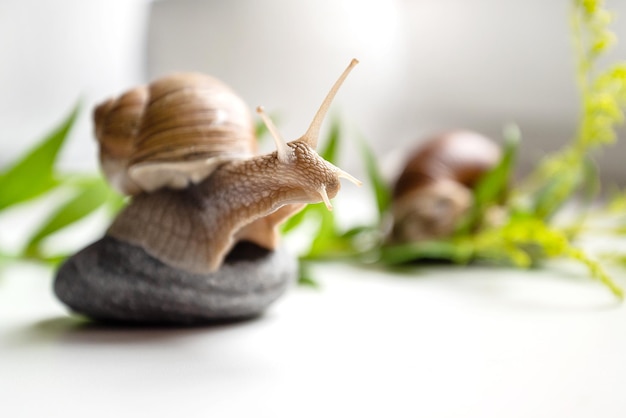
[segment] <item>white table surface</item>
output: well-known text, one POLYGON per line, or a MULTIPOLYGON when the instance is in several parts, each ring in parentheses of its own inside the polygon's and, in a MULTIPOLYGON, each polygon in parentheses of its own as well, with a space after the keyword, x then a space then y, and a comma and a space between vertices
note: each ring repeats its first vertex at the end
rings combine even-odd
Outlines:
POLYGON ((626 417, 626 309, 604 288, 581 275, 579 269, 564 265, 537 272, 481 268, 423 268, 411 275, 397 275, 340 264, 324 264, 314 269, 323 289, 293 288, 260 319, 236 324, 182 329, 115 328, 88 324, 68 315, 66 309, 52 297, 50 271, 32 266, 18 266, 8 271, 0 281, 0 416, 5 417, 315 417, 378 416, 395 417, 626 417))

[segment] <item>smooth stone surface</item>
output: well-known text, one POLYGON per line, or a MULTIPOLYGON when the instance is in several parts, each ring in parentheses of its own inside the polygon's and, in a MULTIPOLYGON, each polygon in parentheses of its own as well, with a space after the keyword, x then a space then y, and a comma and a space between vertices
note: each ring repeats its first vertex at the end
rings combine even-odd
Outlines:
POLYGON ((54 291, 57 297, 74 311, 98 320, 142 323, 189 324, 243 319, 257 316, 276 300, 297 277, 297 261, 283 249, 269 251, 248 242, 239 243, 231 252, 218 272, 206 275, 189 273, 166 265, 148 254, 141 248, 111 237, 105 236, 68 259, 60 268, 54 282, 54 291))

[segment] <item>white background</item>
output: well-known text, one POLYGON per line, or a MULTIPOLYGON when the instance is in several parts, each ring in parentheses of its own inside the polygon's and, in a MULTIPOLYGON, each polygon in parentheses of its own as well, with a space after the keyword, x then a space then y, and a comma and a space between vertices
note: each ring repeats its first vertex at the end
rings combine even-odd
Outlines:
MULTIPOLYGON (((338 96, 334 112, 339 112, 346 126, 363 134, 378 152, 388 172, 398 168, 393 156, 429 133, 453 127, 474 128, 499 140, 502 125, 515 120, 521 127, 524 137, 522 158, 525 166, 572 136, 578 109, 567 20, 569 1, 425 0, 381 0, 375 1, 337 0, 304 1, 268 0, 262 2, 238 0, 226 2, 194 0, 170 0, 151 3, 146 0, 56 0, 3 0, 0 4, 0 92, 0 164, 5 164, 61 119, 80 96, 84 104, 81 123, 64 153, 64 167, 96 170, 95 145, 91 132, 90 114, 92 105, 133 85, 174 70, 198 70, 217 75, 233 86, 252 107, 261 104, 278 115, 285 138, 295 138, 303 132, 330 85, 353 56, 362 60, 338 96)), ((602 169, 606 178, 623 182, 626 178, 622 162, 626 147, 623 143, 604 155, 602 169)), ((614 26, 622 41, 613 57, 626 57, 626 3, 614 0, 606 2, 619 18, 614 26)), ((361 168, 356 154, 348 143, 343 165, 359 175, 361 168)))
MULTIPOLYGON (((17 265, 0 279, 0 415, 10 417, 112 417, 148 416, 225 417, 417 416, 432 417, 587 417, 622 418, 626 410, 626 308, 578 268, 565 264, 532 273, 500 269, 423 269, 404 275, 340 265, 320 266, 315 272, 323 290, 293 289, 259 320, 227 326, 184 329, 125 329, 88 325, 73 317, 51 296, 51 271, 17 265)), ((576 111, 566 19, 566 1, 407 1, 225 2, 180 0, 152 4, 142 1, 0 1, 0 127, 0 164, 14 157, 63 116, 81 94, 85 104, 82 121, 63 157, 66 168, 97 169, 88 115, 91 104, 145 79, 176 69, 197 69, 217 74, 239 90, 251 105, 263 104, 282 113, 285 137, 299 136, 326 90, 353 55, 362 60, 337 99, 344 118, 360 128, 382 156, 423 133, 443 127, 466 126, 496 135, 504 121, 517 120, 524 130, 527 162, 546 148, 554 147, 570 134, 576 111)), ((606 171, 611 177, 624 180, 623 145, 608 157, 606 171)), ((13 212, 11 226, 25 226, 22 214, 13 212)), ((626 16, 625 2, 608 2, 626 16)), ((619 26, 621 39, 626 40, 624 20, 619 26)), ((347 155, 346 166, 359 166, 347 155)))
POLYGON ((3 416, 11 417, 199 417, 398 417, 555 418, 621 418, 626 410, 626 332, 626 306, 618 304, 607 290, 583 277, 579 269, 557 267, 530 273, 503 269, 423 268, 408 274, 391 274, 343 265, 323 265, 314 270, 323 290, 292 289, 262 318, 249 322, 213 327, 160 329, 120 328, 93 325, 71 317, 52 297, 45 271, 23 267, 12 270, 0 293, 0 386, 3 416))

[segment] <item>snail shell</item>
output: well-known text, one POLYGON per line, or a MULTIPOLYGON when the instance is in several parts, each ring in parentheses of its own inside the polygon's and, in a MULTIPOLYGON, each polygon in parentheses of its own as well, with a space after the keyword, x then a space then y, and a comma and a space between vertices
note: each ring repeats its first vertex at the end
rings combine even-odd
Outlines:
POLYGON ((473 203, 472 189, 483 175, 497 164, 501 157, 500 148, 490 139, 480 134, 469 131, 451 131, 431 137, 409 157, 404 168, 393 187, 392 214, 394 222, 390 240, 399 243, 441 238, 451 235, 454 231, 458 222, 473 203))
POLYGON ((229 87, 212 77, 195 73, 174 74, 130 91, 97 107, 94 115, 103 171, 112 185, 122 192, 133 196, 128 206, 118 215, 107 232, 109 236, 144 249, 150 255, 172 267, 194 273, 211 273, 217 271, 230 250, 240 241, 247 241, 269 250, 275 249, 278 243, 277 225, 309 203, 323 202, 331 209, 330 199, 340 190, 339 178, 346 178, 358 184, 358 180, 323 159, 315 152, 321 124, 336 93, 348 74, 358 61, 353 59, 328 93, 303 136, 287 144, 261 108, 257 109, 275 139, 277 151, 264 155, 257 155, 252 118, 248 107, 229 87))
POLYGON ((225 84, 215 78, 197 73, 178 73, 160 79, 146 86, 141 86, 127 92, 116 99, 111 99, 98 106, 94 111, 95 133, 100 146, 100 159, 103 172, 111 184, 123 194, 132 195, 156 190, 163 187, 182 189, 193 183, 198 183, 208 176, 223 162, 241 158, 248 158, 256 154, 257 146, 254 134, 254 126, 250 110, 243 100, 225 84))
POLYGON ((108 180, 121 192, 132 195, 127 205, 117 216, 103 238, 68 259, 58 271, 54 284, 55 294, 72 309, 96 319, 152 323, 185 323, 248 318, 259 314, 280 295, 297 275, 297 263, 293 256, 277 247, 277 225, 308 203, 324 202, 331 210, 331 200, 340 190, 340 177, 359 183, 356 179, 322 158, 316 151, 320 126, 337 91, 358 60, 352 60, 326 96, 303 136, 291 142, 284 141, 261 107, 257 109, 275 140, 277 151, 257 156, 251 114, 242 100, 220 81, 200 74, 176 74, 132 90, 97 107, 94 114, 103 170, 108 180))

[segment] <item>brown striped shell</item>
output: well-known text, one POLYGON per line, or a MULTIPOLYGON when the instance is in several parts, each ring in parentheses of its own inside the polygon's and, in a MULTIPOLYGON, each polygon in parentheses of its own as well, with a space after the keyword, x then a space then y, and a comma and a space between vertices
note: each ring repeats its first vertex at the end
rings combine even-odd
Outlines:
POLYGON ((153 191, 165 187, 180 189, 187 187, 191 183, 198 183, 207 177, 223 162, 240 158, 248 158, 256 154, 256 141, 254 135, 254 126, 250 110, 243 100, 226 85, 215 78, 197 73, 178 73, 157 80, 148 85, 132 89, 115 99, 111 99, 99 105, 94 111, 95 133, 100 146, 100 162, 105 175, 111 184, 122 193, 130 195, 153 191))
POLYGON ((472 190, 483 175, 497 165, 501 157, 500 147, 490 139, 480 134, 469 131, 451 131, 436 135, 426 140, 408 159, 404 168, 393 187, 392 209, 393 225, 390 240, 399 243, 413 242, 448 237, 453 233, 459 221, 473 204, 472 190))

